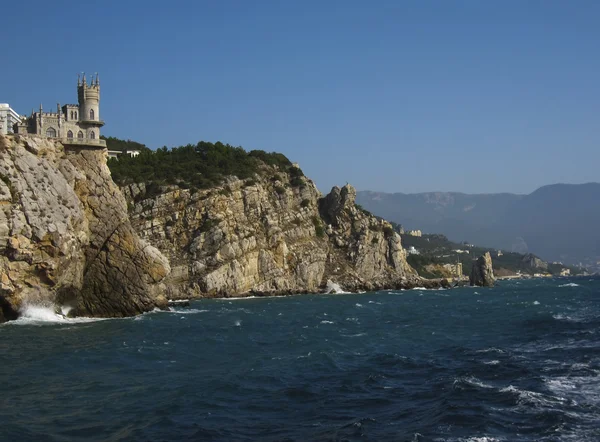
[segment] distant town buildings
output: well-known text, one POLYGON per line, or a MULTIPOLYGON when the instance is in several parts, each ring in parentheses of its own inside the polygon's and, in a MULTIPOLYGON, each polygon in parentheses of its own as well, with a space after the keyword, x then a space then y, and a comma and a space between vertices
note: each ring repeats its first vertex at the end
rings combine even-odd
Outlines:
POLYGON ((0 134, 5 135, 13 132, 13 127, 21 118, 18 113, 11 108, 9 104, 5 103, 0 103, 0 134))
POLYGON ((422 235, 422 234, 421 230, 409 230, 409 231, 405 233, 411 236, 417 237, 421 237, 422 235))

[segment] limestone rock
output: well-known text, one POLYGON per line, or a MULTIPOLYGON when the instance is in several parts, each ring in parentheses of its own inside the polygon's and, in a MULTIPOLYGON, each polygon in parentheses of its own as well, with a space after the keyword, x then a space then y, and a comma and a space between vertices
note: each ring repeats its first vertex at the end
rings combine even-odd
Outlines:
POLYGON ((534 270, 543 271, 547 271, 548 269, 548 263, 544 261, 532 254, 528 254, 523 257, 522 261, 525 265, 534 270))
POLYGON ((279 178, 273 182, 266 173, 246 181, 231 177, 221 187, 195 191, 164 186, 160 195, 145 198, 143 188, 138 184, 126 186, 122 189, 129 203, 131 220, 137 233, 169 258, 173 270, 164 282, 171 298, 257 295, 272 294, 312 293, 324 290, 328 279, 340 284, 349 291, 417 285, 418 276, 407 263, 400 239, 388 222, 380 221, 355 206, 356 191, 352 186, 334 187, 329 195, 323 198, 313 182, 307 179, 303 186, 292 186, 291 177, 279 170, 272 170, 279 178))
POLYGON ((492 265, 492 259, 490 253, 486 252, 483 256, 479 257, 473 264, 472 271, 470 277, 470 286, 475 286, 494 287, 495 281, 492 265))
POLYGON ((168 263, 158 251, 140 240, 132 228, 127 212, 127 205, 119 189, 113 182, 106 164, 106 150, 66 150, 59 142, 39 137, 0 136, 0 281, 0 305, 5 319, 12 319, 25 304, 68 305, 73 315, 108 316, 120 316, 131 315, 165 305, 166 301, 160 293, 160 282, 169 271, 168 263))

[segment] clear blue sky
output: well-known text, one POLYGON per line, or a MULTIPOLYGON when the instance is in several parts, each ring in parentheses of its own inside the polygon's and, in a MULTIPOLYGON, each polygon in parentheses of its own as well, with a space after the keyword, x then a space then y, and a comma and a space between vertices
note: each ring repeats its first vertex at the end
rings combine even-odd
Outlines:
POLYGON ((6 2, 2 7, 4 53, 0 75, 0 102, 8 102, 20 113, 28 113, 42 101, 47 108, 76 101, 76 72, 101 73, 101 117, 107 122, 103 134, 140 141, 152 148, 218 140, 249 149, 279 150, 298 163, 324 192, 336 184, 352 183, 360 190, 398 192, 443 191, 527 193, 546 183, 600 181, 600 1, 350 1, 225 0, 205 1, 68 1, 6 2))

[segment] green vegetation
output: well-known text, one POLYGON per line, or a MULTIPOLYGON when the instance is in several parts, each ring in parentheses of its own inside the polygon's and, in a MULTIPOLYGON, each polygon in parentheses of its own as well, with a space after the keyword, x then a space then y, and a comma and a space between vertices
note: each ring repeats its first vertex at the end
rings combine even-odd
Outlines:
POLYGON ((120 185, 142 182, 148 186, 177 185, 182 188, 189 188, 193 190, 210 188, 222 184, 225 177, 234 175, 241 179, 248 179, 247 185, 252 185, 254 175, 273 176, 283 182, 282 175, 274 173, 274 168, 284 173, 289 173, 292 186, 304 185, 303 172, 293 165, 283 154, 266 152, 261 150, 246 152, 243 148, 221 143, 200 142, 195 145, 188 145, 169 149, 165 147, 152 151, 141 144, 109 137, 106 141, 109 148, 118 150, 135 149, 142 151, 137 157, 122 155, 117 159, 109 159, 108 164, 115 182, 120 185))
POLYGON ((324 237, 325 233, 325 230, 323 226, 320 218, 316 216, 313 216, 312 219, 315 229, 316 236, 320 238, 324 237))
POLYGON ((107 144, 107 148, 110 150, 123 152, 136 150, 142 152, 151 150, 145 145, 131 140, 123 140, 113 137, 108 137, 100 136, 101 139, 105 140, 107 144))
MULTIPOLYGON (((456 243, 449 241, 446 236, 439 234, 427 234, 420 237, 416 237, 408 235, 402 235, 402 241, 404 248, 408 249, 412 246, 419 251, 420 255, 409 255, 407 261, 420 275, 428 277, 439 277, 440 275, 431 275, 425 267, 431 264, 455 264, 459 262, 463 262, 463 273, 466 277, 470 274, 473 260, 489 251, 492 257, 494 272, 502 276, 519 273, 523 274, 546 273, 541 269, 534 269, 528 266, 524 259, 525 255, 517 253, 505 252, 498 256, 497 250, 456 243), (455 250, 469 251, 467 253, 460 253, 455 250)), ((548 264, 548 273, 558 275, 566 266, 555 264, 548 264)), ((572 274, 576 269, 570 267, 572 274)))
POLYGON ((356 209, 357 209, 363 213, 364 214, 368 216, 375 216, 372 213, 365 209, 359 204, 355 204, 356 209))

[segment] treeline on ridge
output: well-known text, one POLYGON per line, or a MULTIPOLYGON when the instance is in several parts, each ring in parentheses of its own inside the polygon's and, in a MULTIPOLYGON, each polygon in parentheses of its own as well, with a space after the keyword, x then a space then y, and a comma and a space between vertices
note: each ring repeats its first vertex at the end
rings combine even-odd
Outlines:
MULTIPOLYGON (((118 159, 109 159, 108 164, 114 181, 120 185, 142 182, 155 185, 177 185, 182 188, 204 189, 220 185, 225 177, 234 175, 241 179, 251 178, 256 174, 262 175, 268 172, 273 173, 273 167, 291 175, 291 185, 300 185, 304 183, 302 171, 293 165, 287 157, 280 153, 270 153, 260 150, 245 151, 242 147, 237 147, 219 142, 213 143, 202 141, 194 145, 190 144, 184 146, 170 148, 164 147, 153 151, 143 146, 138 156, 132 157, 126 154, 120 155, 118 159)), ((112 150, 113 137, 106 138, 108 149, 112 150)), ((128 142, 119 141, 121 145, 128 142)))

